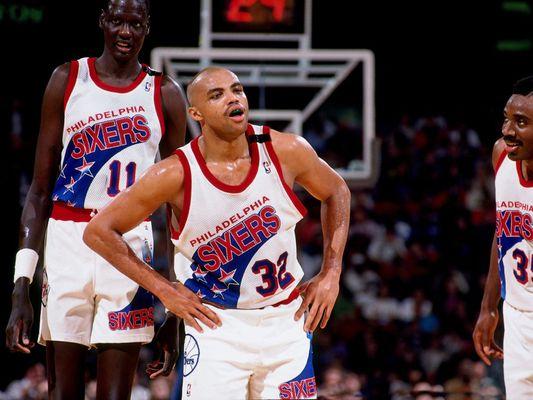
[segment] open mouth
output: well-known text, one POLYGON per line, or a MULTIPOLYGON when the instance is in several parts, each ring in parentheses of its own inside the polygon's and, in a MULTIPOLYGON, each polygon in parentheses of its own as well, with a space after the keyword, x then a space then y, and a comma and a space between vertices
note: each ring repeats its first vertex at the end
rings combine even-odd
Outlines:
POLYGON ((505 146, 505 150, 509 153, 516 151, 522 144, 522 143, 518 141, 506 140, 504 138, 505 146))
POLYGON ((229 114, 230 117, 238 117, 244 115, 244 111, 241 109, 233 109, 229 114))
POLYGON ((233 122, 240 123, 245 120, 245 110, 242 108, 236 108, 234 109, 233 109, 227 114, 228 116, 233 122))
POLYGON ((116 42, 115 45, 121 52, 128 52, 132 49, 132 45, 128 43, 122 42, 116 42))

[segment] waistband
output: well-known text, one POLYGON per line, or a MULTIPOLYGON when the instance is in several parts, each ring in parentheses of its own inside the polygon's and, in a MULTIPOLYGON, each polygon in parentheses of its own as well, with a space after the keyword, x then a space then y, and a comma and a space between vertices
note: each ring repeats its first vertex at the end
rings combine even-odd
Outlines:
MULTIPOLYGON (((50 218, 61 221, 88 222, 99 212, 95 209, 88 209, 73 207, 65 203, 61 202, 54 202, 50 218)), ((149 222, 151 218, 148 218, 144 221, 149 222)))
MULTIPOLYGON (((291 303, 299 297, 300 293, 300 291, 296 288, 295 288, 286 299, 278 302, 274 304, 258 308, 256 309, 263 309, 267 307, 278 307, 282 305, 287 305, 291 303)), ((202 300, 202 302, 213 306, 220 309, 228 309, 228 308, 221 305, 210 301, 202 300)), ((253 310, 253 308, 249 309, 245 309, 248 310, 253 310)), ((233 309, 239 309, 237 308, 230 308, 233 309)))
POLYGON ((97 210, 72 207, 65 203, 59 202, 54 202, 50 218, 61 221, 88 222, 97 214, 97 210))

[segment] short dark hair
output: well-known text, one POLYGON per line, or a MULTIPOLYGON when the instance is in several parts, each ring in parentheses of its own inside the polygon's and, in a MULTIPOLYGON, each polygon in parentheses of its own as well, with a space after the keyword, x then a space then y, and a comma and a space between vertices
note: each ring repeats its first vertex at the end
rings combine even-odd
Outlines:
POLYGON ((512 93, 520 95, 527 96, 531 95, 533 92, 533 75, 519 79, 513 86, 513 89, 512 93))
MULTIPOLYGON (((104 12, 108 10, 113 0, 103 0, 102 3, 102 8, 104 12)), ((147 15, 150 15, 150 11, 151 7, 150 0, 139 0, 144 2, 147 13, 147 15)))

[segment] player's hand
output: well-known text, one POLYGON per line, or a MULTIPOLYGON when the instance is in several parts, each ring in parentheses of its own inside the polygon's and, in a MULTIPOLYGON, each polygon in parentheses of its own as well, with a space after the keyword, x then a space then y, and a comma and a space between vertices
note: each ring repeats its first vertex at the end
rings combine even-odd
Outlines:
POLYGON ((203 330, 196 320, 199 320, 211 329, 215 329, 223 324, 217 314, 202 304, 198 296, 178 281, 171 284, 174 288, 174 292, 165 299, 161 298, 161 300, 167 309, 178 317, 183 319, 185 323, 191 326, 202 334, 203 330))
POLYGON ((180 320, 174 315, 170 313, 167 313, 166 319, 158 330, 154 339, 155 342, 159 350, 163 352, 164 356, 163 361, 161 361, 161 352, 157 359, 147 365, 146 371, 150 379, 154 379, 160 375, 167 376, 171 373, 175 365, 179 355, 178 346, 179 337, 178 334, 178 325, 180 320))
POLYGON ((12 296, 12 307, 10 317, 6 329, 6 347, 12 351, 29 354, 32 347, 34 347, 34 343, 30 339, 30 334, 33 321, 33 309, 27 288, 20 290, 15 289, 12 296))
POLYGON ((324 329, 329 319, 338 295, 339 289, 339 273, 333 269, 327 272, 321 272, 310 280, 300 285, 298 288, 304 299, 294 318, 297 322, 308 309, 309 311, 308 315, 304 326, 305 332, 313 332, 319 324, 322 329, 324 329))
POLYGON ((499 314, 497 309, 490 311, 481 311, 475 326, 473 334, 473 339, 476 352, 485 364, 491 365, 491 358, 503 359, 503 350, 494 342, 494 333, 497 327, 499 318, 499 314))

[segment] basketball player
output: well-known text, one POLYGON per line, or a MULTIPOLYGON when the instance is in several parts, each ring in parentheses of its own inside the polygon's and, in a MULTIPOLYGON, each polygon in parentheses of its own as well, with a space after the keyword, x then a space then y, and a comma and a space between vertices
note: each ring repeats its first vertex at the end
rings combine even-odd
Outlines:
POLYGON ((325 328, 338 294, 341 263, 349 222, 349 191, 342 178, 319 157, 303 138, 248 124, 248 104, 243 88, 236 75, 225 69, 212 67, 201 71, 188 87, 189 115, 201 124, 203 134, 155 166, 93 219, 84 233, 84 241, 119 270, 159 297, 165 306, 185 321, 183 398, 211 399, 260 398, 316 398, 316 386, 312 364, 311 333, 319 326, 325 328), (172 240, 177 250, 191 261, 189 265, 176 264, 177 283, 172 284, 149 268, 127 245, 121 236, 143 220, 164 202, 172 206, 172 240), (293 183, 298 183, 322 202, 322 219, 324 239, 324 257, 321 271, 313 279, 298 287, 303 274, 296 257, 295 225, 307 212, 292 190, 293 183), (182 306, 183 287, 196 295, 214 314, 199 313, 191 306, 182 306), (306 320, 301 318, 305 311, 309 311, 306 320))
MULTIPOLYGON (((28 291, 45 235, 44 265, 45 270, 43 287, 39 342, 47 346, 49 392, 51 398, 80 399, 84 397, 84 359, 88 347, 95 346, 97 350, 97 398, 124 399, 129 397, 141 344, 151 342, 153 335, 153 296, 89 250, 82 241, 84 228, 95 213, 136 181, 155 160, 158 149, 164 158, 183 144, 185 127, 185 99, 178 84, 138 62, 138 54, 149 31, 149 6, 146 0, 109 0, 101 15, 99 23, 104 35, 105 48, 100 58, 83 58, 60 66, 53 72, 43 98, 41 125, 37 148, 33 181, 23 210, 21 222, 21 250, 17 253, 12 311, 6 332, 6 344, 11 350, 29 353, 33 344, 29 339, 33 313, 28 291)), ((148 263, 152 260, 153 242, 149 215, 123 235, 135 253, 148 263)), ((175 351, 175 326, 172 335, 159 335, 171 341, 163 345, 170 351, 175 351)), ((169 373, 171 367, 154 373, 169 373)))
POLYGON ((533 399, 533 368, 530 363, 533 358, 533 248, 533 174, 533 76, 521 80, 516 83, 504 110, 503 135, 494 145, 492 160, 495 172, 496 204, 496 228, 492 245, 490 265, 479 316, 473 335, 476 352, 486 364, 491 365, 491 358, 503 359, 506 394, 508 399, 533 399), (494 333, 499 320, 498 308, 500 297, 503 301, 503 319, 505 328, 503 350, 494 342, 494 333))

